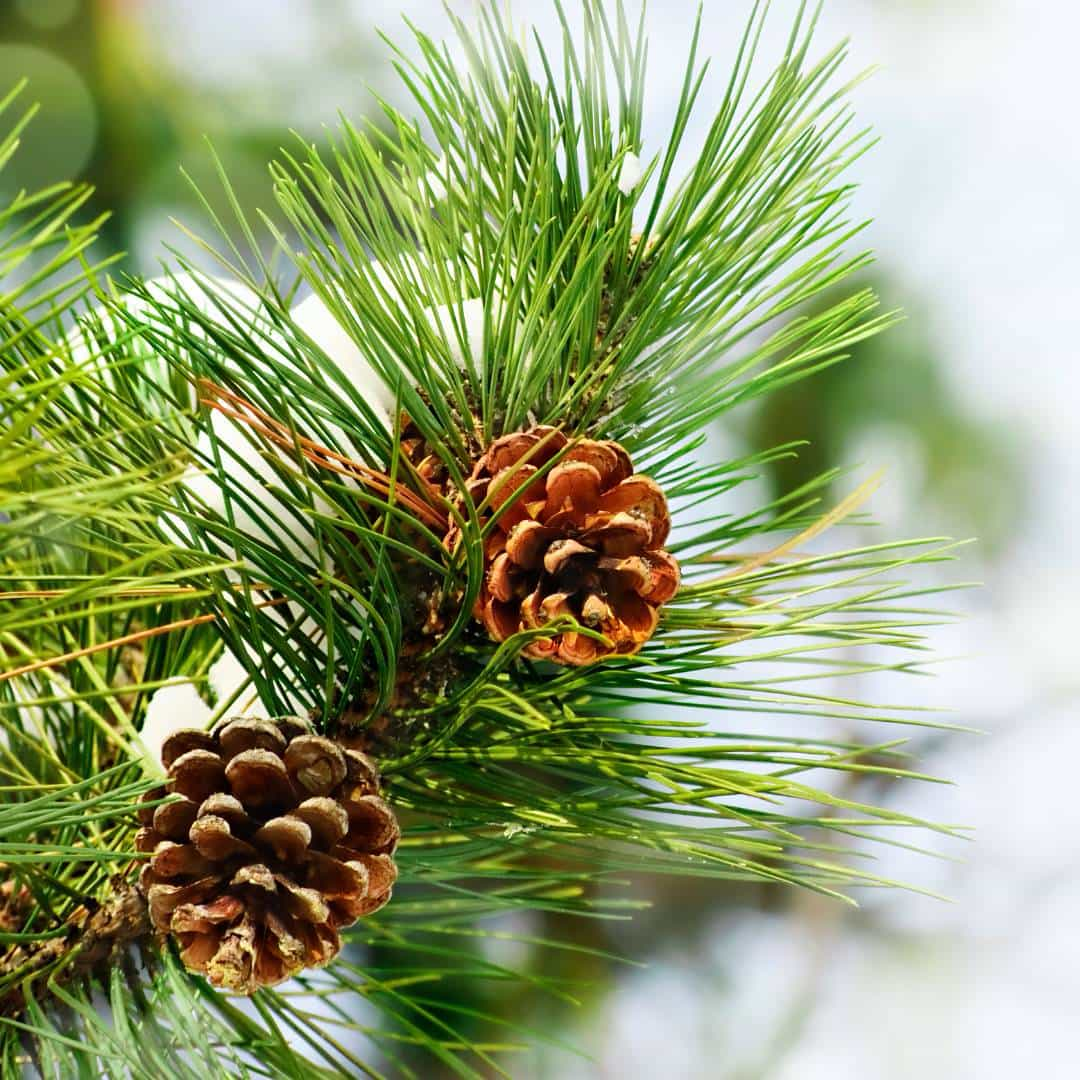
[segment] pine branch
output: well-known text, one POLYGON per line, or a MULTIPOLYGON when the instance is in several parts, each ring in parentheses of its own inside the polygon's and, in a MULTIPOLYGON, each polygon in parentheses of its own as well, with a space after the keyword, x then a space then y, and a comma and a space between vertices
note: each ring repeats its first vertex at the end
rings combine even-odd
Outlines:
MULTIPOLYGON (((871 143, 847 112, 843 46, 812 55, 813 17, 801 6, 785 55, 763 75, 756 55, 766 10, 756 4, 714 117, 687 177, 675 180, 675 162, 706 84, 695 31, 669 140, 642 164, 646 38, 621 8, 588 0, 577 28, 558 5, 563 41, 522 44, 496 4, 483 6, 476 30, 455 19, 456 52, 414 30, 411 50, 389 47, 425 127, 381 100, 379 121, 343 125, 328 152, 297 144, 272 166, 277 209, 249 214, 219 170, 232 217, 204 247, 230 276, 223 282, 180 260, 161 280, 113 283, 85 260, 94 227, 74 224, 86 193, 70 188, 16 200, 0 221, 0 513, 0 780, 11 801, 0 810, 0 865, 22 905, 1 934, 0 999, 24 1001, 22 1015, 0 1018, 0 1071, 21 1068, 25 1041, 42 1072, 196 1076, 422 1075, 432 1065, 462 1077, 494 1074, 539 1035, 459 987, 520 985, 565 1004, 574 986, 507 970, 477 950, 515 912, 590 922, 628 917, 635 901, 609 894, 643 873, 801 886, 835 898, 898 884, 872 871, 872 843, 911 846, 909 834, 963 835, 872 800, 866 781, 930 782, 893 728, 947 728, 935 714, 861 700, 834 680, 872 672, 923 673, 933 660, 923 636, 942 620, 923 571, 953 556, 948 540, 831 545, 836 529, 865 522, 866 484, 832 508, 821 501, 835 473, 746 511, 758 472, 797 446, 716 463, 705 453, 708 430, 732 409, 819 372, 891 322, 870 290, 837 291, 868 259, 848 218, 848 167, 871 143), (217 784, 226 717, 311 716, 317 737, 254 720, 233 731, 287 748, 295 737, 348 764, 320 798, 359 810, 358 775, 371 754, 402 831, 394 902, 343 931, 346 951, 328 966, 236 1002, 191 971, 236 891, 187 903, 186 926, 111 973, 82 979, 72 935, 143 865, 143 892, 160 883, 158 853, 181 849, 209 882, 213 857, 161 834, 153 805, 169 806, 152 733, 166 699, 184 702, 204 771, 217 784), (493 551, 509 547, 509 511, 553 531, 576 507, 549 494, 568 466, 623 459, 638 499, 622 530, 675 531, 639 557, 676 590, 656 604, 657 624, 623 653, 610 648, 612 629, 565 602, 552 618, 492 631, 493 551), (529 448, 500 473, 488 461, 508 434, 529 448), (555 646, 572 638, 593 663, 557 667, 555 646)), ((611 608, 626 600, 622 583, 600 598, 611 608)), ((229 851, 254 851, 251 828, 229 851)))

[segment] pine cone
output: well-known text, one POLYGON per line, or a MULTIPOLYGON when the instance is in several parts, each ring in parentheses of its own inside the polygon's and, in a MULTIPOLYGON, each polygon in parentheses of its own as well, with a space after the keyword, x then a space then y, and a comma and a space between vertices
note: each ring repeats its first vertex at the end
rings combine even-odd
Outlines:
POLYGON ((331 960, 341 947, 338 931, 387 903, 397 873, 392 855, 400 833, 392 811, 380 797, 377 771, 368 756, 315 734, 304 720, 235 719, 210 731, 182 730, 167 738, 161 751, 170 784, 148 795, 147 801, 161 800, 169 790, 183 797, 142 811, 143 827, 135 844, 140 851, 153 853, 139 878, 155 929, 177 937, 185 965, 219 987, 249 993, 331 960))
MULTIPOLYGON (((659 620, 659 606, 674 597, 680 578, 678 562, 662 547, 671 529, 665 494, 650 477, 633 474, 629 456, 617 442, 581 440, 572 445, 557 429, 540 426, 498 438, 478 461, 468 483, 468 492, 476 506, 490 500, 483 517, 497 519, 485 550, 486 575, 474 612, 494 640, 501 641, 524 629, 540 627, 559 616, 571 615, 581 624, 604 634, 607 643, 572 631, 532 642, 524 654, 569 665, 585 665, 609 655, 633 655, 652 635, 659 620), (559 463, 534 481, 528 480, 559 454, 559 463)), ((457 528, 449 532, 446 542, 452 551, 461 541, 457 528)))

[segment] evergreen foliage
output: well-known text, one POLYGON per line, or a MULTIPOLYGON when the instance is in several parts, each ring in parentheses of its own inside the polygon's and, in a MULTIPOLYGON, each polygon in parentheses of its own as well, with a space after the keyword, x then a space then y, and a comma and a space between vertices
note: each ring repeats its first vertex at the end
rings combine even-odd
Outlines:
MULTIPOLYGON (((708 430, 731 410, 816 373, 892 322, 870 290, 839 288, 869 261, 848 218, 848 165, 870 145, 845 105, 844 46, 813 53, 814 14, 801 10, 777 66, 762 76, 757 51, 765 5, 756 4, 707 134, 683 180, 675 163, 707 75, 695 33, 672 129, 638 180, 633 168, 658 137, 642 130, 647 44, 620 6, 586 0, 580 26, 563 16, 563 41, 523 43, 493 3, 449 50, 417 31, 395 63, 425 126, 384 102, 379 123, 342 125, 329 155, 297 143, 272 166, 277 207, 257 215, 240 206, 205 245, 228 282, 176 260, 162 282, 112 281, 91 255, 96 222, 77 223, 86 192, 78 186, 18 197, 0 216, 0 737, 0 867, 26 902, 14 929, 0 919, 0 1003, 26 992, 28 1005, 0 1017, 0 1076, 18 1076, 28 1055, 44 1076, 313 1076, 513 1073, 512 1050, 543 1036, 442 991, 443 984, 532 980, 556 999, 573 1000, 574 986, 505 969, 474 946, 484 935, 506 936, 499 916, 527 910, 623 919, 635 906, 620 884, 641 873, 789 883, 835 896, 892 884, 872 872, 872 848, 936 826, 852 797, 845 777, 919 778, 896 727, 937 720, 835 692, 835 678, 873 671, 922 672, 930 657, 921 635, 941 619, 917 568, 950 557, 948 541, 888 542, 842 550, 831 528, 859 513, 873 480, 830 509, 821 500, 835 473, 744 512, 757 473, 795 446, 718 463, 706 444, 708 430), (345 933, 348 948, 330 967, 238 1001, 186 973, 171 947, 150 945, 103 978, 70 980, 65 921, 134 876, 135 803, 157 780, 138 736, 155 690, 186 679, 223 716, 256 699, 269 714, 310 713, 326 734, 360 741, 376 755, 403 831, 395 900, 345 933), (642 653, 578 669, 522 660, 527 640, 566 628, 561 622, 493 645, 470 617, 484 574, 485 509, 460 500, 433 508, 399 442, 404 413, 460 488, 477 453, 501 434, 544 423, 574 436, 619 440, 668 494, 684 583, 642 653), (297 318, 296 295, 319 297, 348 351, 371 366, 364 383, 297 318), (248 685, 217 701, 208 674, 227 648, 244 666, 248 685), (65 941, 31 977, 10 956, 48 940, 65 941), (417 626, 441 597, 439 632, 423 636, 417 626), (452 520, 465 539, 453 553, 442 542, 452 520)), ((15 151, 19 124, 0 146, 0 163, 15 151)))

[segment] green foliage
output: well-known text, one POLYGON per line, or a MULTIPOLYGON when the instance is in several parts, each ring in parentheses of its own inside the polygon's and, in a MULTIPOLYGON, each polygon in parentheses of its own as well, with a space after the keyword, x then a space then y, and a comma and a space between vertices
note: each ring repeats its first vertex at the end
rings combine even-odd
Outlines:
MULTIPOLYGON (((931 825, 854 797, 849 778, 922 779, 891 728, 934 718, 841 695, 836 678, 874 671, 922 672, 929 657, 920 635, 942 618, 911 573, 950 554, 947 542, 883 543, 826 553, 816 537, 856 512, 871 484, 827 511, 820 500, 831 472, 746 513, 756 474, 792 451, 788 445, 716 464, 704 450, 708 426, 732 409, 827 367, 890 321, 867 288, 808 310, 869 259, 849 252, 845 168, 868 144, 843 105, 842 46, 811 58, 812 18, 801 12, 779 65, 762 80, 753 61, 764 13, 756 7, 713 122, 685 180, 674 181, 674 162, 706 77, 694 37, 671 136, 641 184, 619 186, 629 156, 640 151, 646 43, 620 7, 586 2, 580 31, 564 20, 563 60, 536 41, 533 64, 495 4, 482 9, 478 31, 456 22, 464 64, 421 33, 396 62, 434 136, 384 102, 380 125, 344 125, 329 156, 301 144, 272 167, 278 211, 250 217, 221 177, 234 216, 208 248, 250 295, 185 267, 162 285, 130 281, 120 293, 80 259, 94 228, 62 228, 79 203, 68 190, 40 197, 37 225, 5 230, 1 268, 55 242, 51 258, 0 299, 0 573, 0 648, 11 663, 0 682, 1 861, 34 898, 17 938, 52 933, 79 900, 108 896, 111 875, 129 870, 134 801, 148 787, 136 738, 153 691, 177 677, 205 689, 208 668, 226 645, 245 663, 252 689, 271 712, 309 708, 329 733, 367 731, 404 830, 394 903, 348 932, 349 949, 329 968, 238 1003, 183 972, 170 950, 150 950, 103 986, 64 985, 60 961, 38 979, 49 991, 19 1020, 0 1020, 0 1075, 14 1075, 28 1045, 45 1075, 188 1076, 488 1075, 513 1066, 509 1051, 541 1037, 484 1001, 446 988, 528 982, 475 947, 504 933, 500 916, 538 911, 589 919, 624 918, 635 905, 596 889, 642 873, 795 884, 834 896, 891 884, 872 872, 870 845, 931 825), (640 657, 557 670, 519 657, 533 630, 494 647, 469 617, 483 574, 484 507, 453 506, 465 556, 451 556, 417 496, 422 489, 370 398, 296 321, 292 301, 300 284, 313 291, 460 483, 478 446, 535 421, 622 442, 669 493, 684 584, 640 657), (417 646, 417 583, 446 599, 446 632, 417 646), (90 315, 76 301, 93 287, 105 309, 90 315), (63 337, 59 314, 80 313, 80 333, 63 337), (394 695, 403 675, 421 684, 404 703, 394 695), (863 737, 864 722, 890 725, 886 736, 863 737), (480 300, 480 342, 467 329, 480 300)), ((544 974, 533 983, 556 1001, 573 1000, 574 988, 544 974)), ((24 977, 0 971, 0 999, 24 977)))

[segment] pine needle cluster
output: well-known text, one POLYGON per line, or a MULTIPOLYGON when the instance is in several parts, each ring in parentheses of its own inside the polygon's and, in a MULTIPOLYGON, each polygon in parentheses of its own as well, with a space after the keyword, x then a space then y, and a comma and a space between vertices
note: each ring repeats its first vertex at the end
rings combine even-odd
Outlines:
MULTIPOLYGON (((185 1077, 488 1074, 514 1071, 512 1050, 544 1037, 525 1021, 481 1012, 442 993, 445 982, 532 983, 555 1000, 573 1000, 573 986, 501 967, 476 942, 507 937, 503 916, 525 912, 622 919, 635 907, 624 881, 655 873, 790 884, 846 900, 858 889, 894 885, 872 872, 872 846, 937 826, 859 799, 851 777, 919 778, 895 729, 933 719, 842 694, 836 680, 863 672, 924 670, 924 631, 943 618, 915 571, 951 554, 939 539, 842 548, 835 526, 858 519, 873 480, 833 507, 821 504, 832 474, 747 511, 757 472, 796 446, 718 462, 707 437, 733 408, 818 372, 893 320, 867 288, 816 306, 869 262, 849 217, 849 167, 871 144, 849 113, 842 46, 815 53, 813 13, 800 10, 782 57, 765 73, 757 56, 765 6, 756 4, 722 92, 710 102, 695 32, 670 132, 643 131, 647 37, 621 6, 586 0, 579 25, 560 12, 562 40, 524 42, 492 3, 446 47, 413 28, 409 50, 389 44, 415 115, 379 100, 379 117, 359 126, 344 120, 326 148, 294 142, 271 167, 277 205, 262 213, 241 206, 219 173, 233 215, 197 241, 218 268, 210 275, 176 255, 160 280, 112 279, 91 253, 98 222, 79 223, 87 191, 76 185, 18 197, 0 211, 0 782, 0 1076, 17 1076, 29 1061, 45 1076, 185 1077), (138 874, 136 805, 161 779, 146 733, 154 696, 181 686, 217 718, 250 711, 310 716, 321 732, 375 755, 402 830, 394 901, 345 932, 346 949, 332 965, 241 1001, 185 971, 168 941, 119 950, 107 975, 80 965, 88 921, 138 874), (565 628, 554 624, 492 643, 471 615, 484 581, 487 517, 465 499, 431 503, 402 444, 406 425, 437 460, 451 490, 464 491, 472 461, 499 436, 539 425, 620 444, 667 493, 683 584, 641 653, 577 668, 524 660, 529 642, 565 628), (688 171, 679 168, 692 117, 712 111, 688 171), (212 673, 225 656, 243 672, 227 693, 212 673), (296 298, 320 307, 323 332, 314 333, 296 298)), ((0 144, 0 164, 15 152, 21 119, 0 144)), ((529 940, 538 950, 574 950, 572 942, 529 940)))

